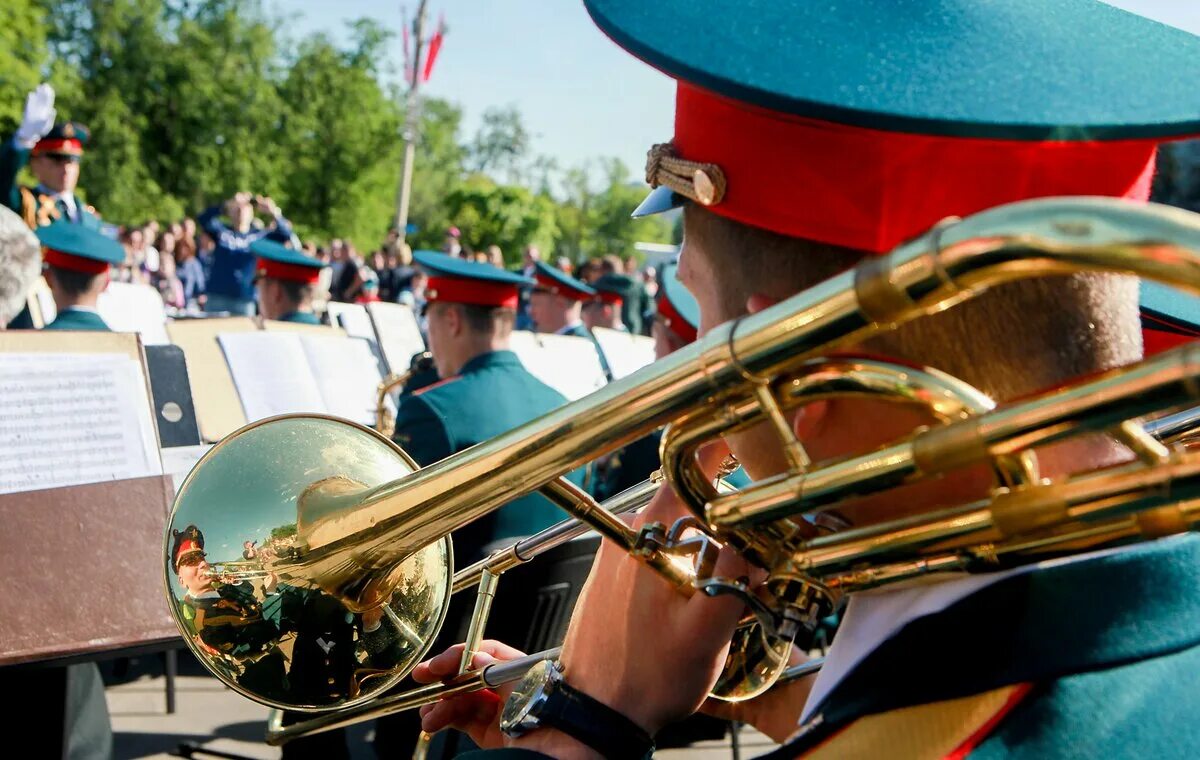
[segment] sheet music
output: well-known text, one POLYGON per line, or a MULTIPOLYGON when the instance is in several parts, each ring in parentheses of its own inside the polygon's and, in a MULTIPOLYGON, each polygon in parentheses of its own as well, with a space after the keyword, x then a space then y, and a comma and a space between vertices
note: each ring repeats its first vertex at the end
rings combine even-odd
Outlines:
POLYGON ((177 493, 180 486, 200 458, 212 447, 211 443, 189 446, 169 447, 161 451, 164 472, 172 477, 173 490, 177 493))
POLYGON ((327 307, 331 323, 342 327, 350 337, 362 338, 374 343, 376 338, 369 314, 364 305, 335 302, 328 302, 327 307))
POLYGON ((4 353, 0 369, 0 493, 11 493, 159 475, 162 471, 147 386, 139 363, 124 353, 4 353))
POLYGON ((607 382, 593 343, 585 338, 546 334, 536 334, 524 331, 513 331, 510 341, 510 348, 518 355, 526 369, 538 379, 561 393, 570 401, 579 399, 605 386, 607 382))
POLYGON ((387 368, 392 373, 402 373, 408 371, 413 356, 425 350, 425 344, 416 316, 410 308, 402 304, 383 302, 373 302, 365 306, 372 321, 387 368))
POLYGON ((301 335, 301 342, 328 413, 370 426, 375 424, 377 388, 382 379, 376 359, 367 342, 360 338, 329 336, 301 335))
POLYGON ((149 345, 170 344, 166 329, 166 314, 162 298, 156 289, 144 284, 111 282, 100 295, 97 304, 97 310, 108 326, 115 332, 136 332, 141 335, 143 343, 149 345))
POLYGON ((634 335, 627 332, 603 328, 594 328, 593 333, 604 352, 614 379, 620 379, 655 361, 654 340, 646 336, 634 335))
POLYGON ((218 337, 248 422, 284 413, 323 413, 327 411, 324 400, 310 366, 298 332, 263 332, 221 333, 218 337))
POLYGON ((286 413, 319 413, 335 415, 367 425, 375 423, 376 391, 382 377, 375 357, 365 340, 337 335, 319 335, 294 332, 255 332, 251 333, 221 333, 218 337, 248 422, 286 413))

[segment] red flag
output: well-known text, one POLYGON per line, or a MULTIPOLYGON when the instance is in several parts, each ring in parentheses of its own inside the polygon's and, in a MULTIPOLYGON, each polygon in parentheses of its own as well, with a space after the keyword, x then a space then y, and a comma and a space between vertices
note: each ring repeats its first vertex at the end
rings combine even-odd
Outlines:
POLYGON ((402 43, 404 59, 404 73, 405 79, 411 86, 415 81, 415 77, 411 60, 410 43, 410 35, 406 15, 406 10, 402 9, 402 43))
POLYGON ((422 81, 428 81, 431 75, 436 58, 440 50, 442 44, 444 32, 444 15, 439 15, 439 24, 437 30, 430 41, 429 52, 426 60, 422 78, 422 81))

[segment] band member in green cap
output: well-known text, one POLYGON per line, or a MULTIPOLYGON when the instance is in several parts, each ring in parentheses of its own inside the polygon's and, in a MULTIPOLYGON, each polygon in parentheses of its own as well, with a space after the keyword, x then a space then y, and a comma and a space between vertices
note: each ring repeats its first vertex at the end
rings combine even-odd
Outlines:
POLYGON ((87 226, 59 220, 49 225, 37 228, 36 232, 42 247, 45 276, 55 302, 57 314, 54 320, 46 326, 46 330, 67 330, 110 331, 97 310, 98 298, 108 285, 110 268, 123 262, 125 257, 124 249, 114 240, 87 226))
MULTIPOLYGON (((865 0, 850 5, 779 0, 742 0, 735 9, 687 1, 584 0, 595 22, 618 44, 678 81, 674 138, 650 149, 646 177, 654 189, 638 213, 684 208, 680 279, 700 304, 700 332, 765 308, 891 251, 950 216, 966 216, 1006 203, 1055 196, 1106 196, 1139 203, 1148 197, 1158 143, 1200 133, 1200 38, 1093 0, 913 3, 865 0)), ((819 675, 787 684, 736 706, 737 715, 785 746, 770 757, 1192 757, 1200 739, 1192 708, 1200 694, 1200 537, 1187 535, 977 573, 934 572, 921 583, 853 593, 819 675)), ((735 597, 684 596, 626 552, 605 541, 572 619, 558 664, 538 668, 507 699, 503 732, 498 701, 481 695, 456 696, 424 710, 424 729, 461 728, 500 758, 646 757, 661 726, 705 705, 746 604, 735 597)), ((935 366, 1002 402, 1139 360, 1143 354, 1136 279, 1086 273, 1009 282, 973 300, 898 327, 860 348, 911 364, 935 366)), ((874 451, 937 421, 909 404, 839 395, 786 414, 785 419, 813 462, 828 462, 874 451)), ((836 505, 852 529, 905 518, 988 497, 998 485, 986 464, 836 505)), ((1112 438, 1096 435, 1038 447, 1041 478, 1124 462, 1130 453, 1112 438)), ((752 477, 762 480, 787 470, 779 441, 764 425, 726 435, 725 441, 752 477)), ((688 511, 666 487, 635 522, 671 522, 688 511)), ((458 654, 450 650, 417 667, 414 678, 434 682, 456 672, 458 654)), ((515 657, 513 649, 490 641, 475 662, 515 657)), ((738 557, 723 556, 729 575, 751 572, 738 557)))

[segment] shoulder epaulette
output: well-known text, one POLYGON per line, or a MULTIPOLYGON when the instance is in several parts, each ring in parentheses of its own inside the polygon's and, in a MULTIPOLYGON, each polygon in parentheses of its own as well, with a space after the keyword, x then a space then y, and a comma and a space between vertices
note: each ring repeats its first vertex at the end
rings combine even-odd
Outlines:
POLYGON ((417 397, 433 389, 440 387, 457 380, 461 379, 462 375, 454 375, 417 390, 410 394, 411 397, 417 397))

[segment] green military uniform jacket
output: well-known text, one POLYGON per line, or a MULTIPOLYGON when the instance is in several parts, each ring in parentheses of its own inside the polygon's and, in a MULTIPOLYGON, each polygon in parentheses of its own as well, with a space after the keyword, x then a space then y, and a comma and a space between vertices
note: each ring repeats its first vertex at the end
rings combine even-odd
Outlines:
POLYGON ((280 317, 278 321, 302 324, 320 325, 321 321, 314 313, 307 312, 294 311, 280 317))
MULTIPOLYGON (((1011 699, 963 743, 952 748, 958 757, 986 760, 1005 758, 1069 759, 1142 757, 1171 760, 1195 757, 1200 743, 1200 727, 1194 719, 1194 706, 1200 703, 1200 537, 1191 535, 1166 539, 1129 550, 1006 578, 965 598, 941 612, 916 619, 867 656, 825 698, 794 739, 762 760, 802 757, 819 748, 836 753, 836 744, 873 718, 906 717, 897 711, 926 705, 949 714, 951 702, 1011 686, 1011 699)), ((888 757, 897 748, 885 731, 872 744, 856 746, 868 757, 888 757)), ((486 760, 527 760, 543 756, 520 749, 487 752, 486 760)), ((484 753, 467 756, 485 760, 484 753)), ((948 756, 941 750, 928 756, 948 756)))
MULTIPOLYGON (((35 188, 24 187, 17 184, 17 176, 29 161, 30 151, 16 146, 11 138, 0 144, 0 201, 21 216, 31 228, 46 225, 59 218, 68 218, 68 211, 64 202, 35 188)), ((77 207, 75 222, 97 229, 101 226, 100 218, 85 208, 76 197, 77 207)))
MULTIPOLYGON (((395 440, 422 466, 426 466, 479 443, 512 430, 565 404, 563 396, 531 375, 512 351, 496 351, 477 356, 466 363, 459 374, 402 398, 397 415, 395 440)), ((565 518, 564 514, 539 494, 529 494, 470 524, 455 534, 456 560, 466 563, 478 558, 485 544, 501 539, 532 534, 565 518)), ((575 483, 583 484, 583 469, 567 476, 575 483)))
POLYGON ((45 330, 101 331, 110 332, 111 330, 98 313, 89 310, 79 309, 68 309, 58 313, 55 319, 45 326, 45 330))

